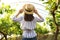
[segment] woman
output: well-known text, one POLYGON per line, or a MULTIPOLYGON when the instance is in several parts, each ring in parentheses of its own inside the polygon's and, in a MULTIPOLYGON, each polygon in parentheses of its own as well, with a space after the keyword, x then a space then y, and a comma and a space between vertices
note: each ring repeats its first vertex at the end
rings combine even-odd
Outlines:
POLYGON ((13 21, 17 21, 21 23, 21 29, 23 30, 22 39, 23 40, 37 40, 37 36, 36 38, 37 35, 35 31, 34 30, 36 27, 36 22, 43 22, 44 20, 38 13, 34 6, 31 4, 25 4, 22 9, 19 10, 18 14, 13 17, 12 18, 13 21), (24 15, 19 17, 17 16, 21 13, 24 12, 24 15), (39 18, 38 18, 34 16, 33 15, 34 12, 37 16, 38 15, 39 18))

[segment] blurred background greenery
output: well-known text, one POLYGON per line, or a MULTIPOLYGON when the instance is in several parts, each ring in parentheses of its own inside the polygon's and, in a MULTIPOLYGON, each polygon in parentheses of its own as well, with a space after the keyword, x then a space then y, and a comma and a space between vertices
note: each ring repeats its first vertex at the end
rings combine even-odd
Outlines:
MULTIPOLYGON (((5 36, 8 40, 21 40, 22 31, 20 27, 20 24, 17 22, 12 21, 10 18, 11 14, 15 14, 13 13, 17 10, 13 8, 12 9, 10 5, 7 5, 3 3, 2 4, 0 8, 0 30, 1 40, 5 40, 4 39, 5 36)), ((46 18, 45 22, 43 22, 42 27, 38 22, 36 25, 36 29, 35 30, 37 34, 38 40, 46 40, 44 39, 48 40, 48 39, 51 40, 52 39, 53 40, 54 38, 54 34, 56 30, 56 26, 53 19, 52 14, 51 16, 50 12, 46 18), (50 31, 48 27, 47 29, 47 24, 49 26, 51 30, 50 31), (52 35, 52 36, 51 37, 51 35, 52 35), (49 39, 49 38, 50 38, 51 39, 49 39)), ((52 8, 53 10, 56 4, 56 0, 47 0, 49 1, 42 3, 45 4, 46 4, 46 10, 50 11, 52 8)), ((59 25, 59 31, 60 29, 60 5, 58 5, 58 7, 56 11, 54 12, 56 13, 55 16, 56 20, 55 18, 57 24, 59 25)), ((58 35, 58 40, 59 40, 60 35, 59 37, 58 35)), ((42 0, 42 1, 43 1, 44 0, 42 0)), ((59 34, 60 34, 60 33, 59 32, 59 34)))

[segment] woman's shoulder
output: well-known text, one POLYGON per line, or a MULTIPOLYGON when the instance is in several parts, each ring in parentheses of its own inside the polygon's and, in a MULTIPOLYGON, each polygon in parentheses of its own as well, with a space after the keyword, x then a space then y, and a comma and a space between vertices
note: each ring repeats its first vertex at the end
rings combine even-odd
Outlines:
POLYGON ((38 17, 34 16, 34 20, 36 20, 36 18, 38 17))
POLYGON ((36 17, 38 16, 34 16, 34 19, 38 18, 36 17))
POLYGON ((23 18, 24 18, 24 15, 21 15, 18 17, 23 18))

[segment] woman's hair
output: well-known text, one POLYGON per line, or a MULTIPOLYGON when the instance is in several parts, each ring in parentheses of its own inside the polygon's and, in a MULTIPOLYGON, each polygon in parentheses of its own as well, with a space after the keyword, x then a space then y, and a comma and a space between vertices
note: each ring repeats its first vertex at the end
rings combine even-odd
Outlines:
POLYGON ((26 21, 32 21, 34 18, 33 14, 26 14, 25 12, 24 19, 26 21))

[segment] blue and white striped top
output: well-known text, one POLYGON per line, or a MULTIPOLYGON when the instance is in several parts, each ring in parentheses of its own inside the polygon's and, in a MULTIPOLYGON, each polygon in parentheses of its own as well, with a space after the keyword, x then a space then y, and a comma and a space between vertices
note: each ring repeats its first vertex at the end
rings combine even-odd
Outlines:
POLYGON ((38 35, 36 33, 34 30, 36 27, 36 22, 43 22, 45 20, 42 18, 34 17, 33 21, 26 21, 24 20, 24 16, 21 16, 16 18, 16 16, 14 16, 10 18, 14 21, 16 21, 20 22, 21 26, 20 27, 23 31, 24 29, 22 36, 26 38, 32 38, 38 35), (26 29, 30 29, 32 31, 24 30, 26 29))

